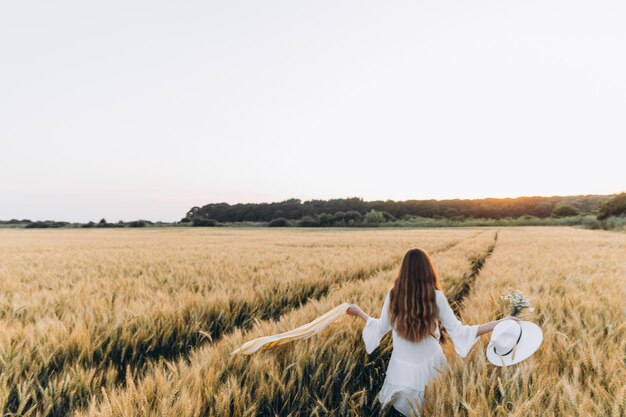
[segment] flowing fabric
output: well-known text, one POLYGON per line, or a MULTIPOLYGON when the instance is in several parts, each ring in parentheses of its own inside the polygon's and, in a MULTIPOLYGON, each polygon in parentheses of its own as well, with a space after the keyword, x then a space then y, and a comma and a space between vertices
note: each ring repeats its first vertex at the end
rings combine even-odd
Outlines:
POLYGON ((249 355, 263 348, 280 345, 296 340, 305 339, 311 337, 320 332, 332 323, 344 315, 350 304, 348 303, 343 303, 308 323, 290 331, 274 335, 257 338, 247 342, 230 354, 233 355, 239 353, 249 355))
MULTIPOLYGON (((384 405, 391 403, 398 411, 407 416, 416 410, 420 409, 422 405, 425 386, 430 380, 438 376, 447 366, 445 356, 439 343, 440 332, 438 325, 434 336, 429 336, 417 343, 406 340, 397 334, 396 329, 392 329, 389 318, 390 293, 388 292, 379 318, 369 318, 363 330, 362 336, 367 353, 371 354, 379 344, 384 335, 391 330, 392 334, 393 349, 382 387, 378 395, 379 401, 384 405)), ((436 290, 436 302, 439 309, 439 319, 448 333, 453 343, 456 353, 465 358, 478 339, 477 332, 479 325, 463 325, 454 314, 444 294, 436 290)))

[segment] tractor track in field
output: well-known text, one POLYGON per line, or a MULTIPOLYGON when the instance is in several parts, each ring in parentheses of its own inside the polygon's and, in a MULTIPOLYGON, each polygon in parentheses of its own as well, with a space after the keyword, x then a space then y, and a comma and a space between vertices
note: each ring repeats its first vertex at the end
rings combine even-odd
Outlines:
POLYGON ((458 316, 464 300, 470 292, 474 284, 487 260, 492 254, 496 247, 498 236, 498 231, 495 232, 493 243, 489 246, 485 252, 474 258, 471 261, 470 267, 464 276, 459 285, 457 285, 453 291, 453 294, 448 294, 447 297, 451 307, 456 315, 458 316))

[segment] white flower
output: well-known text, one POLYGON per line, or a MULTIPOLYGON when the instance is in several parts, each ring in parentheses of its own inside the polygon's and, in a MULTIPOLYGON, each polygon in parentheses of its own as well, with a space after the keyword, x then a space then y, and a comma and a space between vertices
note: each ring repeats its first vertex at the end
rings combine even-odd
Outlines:
POLYGON ((500 298, 508 302, 511 313, 511 315, 515 316, 519 314, 524 308, 530 308, 530 303, 528 299, 526 299, 521 291, 517 290, 513 292, 509 288, 509 292, 500 298))

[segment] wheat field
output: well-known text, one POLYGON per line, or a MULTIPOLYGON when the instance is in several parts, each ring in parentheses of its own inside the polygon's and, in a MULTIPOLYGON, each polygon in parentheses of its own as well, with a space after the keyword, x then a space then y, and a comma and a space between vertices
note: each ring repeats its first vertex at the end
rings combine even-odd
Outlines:
POLYGON ((507 228, 391 229, 260 229, 194 228, 75 230, 0 230, 0 406, 4 416, 349 416, 394 415, 391 410, 381 409, 375 398, 392 348, 389 335, 372 355, 366 354, 361 338, 362 322, 347 316, 316 337, 245 356, 229 355, 236 347, 255 337, 285 331, 307 322, 342 302, 358 303, 368 314, 378 317, 385 293, 393 283, 402 254, 411 247, 421 247, 431 254, 447 297, 463 323, 477 324, 507 315, 499 297, 509 288, 523 290, 534 306, 521 317, 538 323, 544 331, 544 344, 532 358, 512 368, 496 368, 487 363, 484 353, 489 336, 483 336, 466 359, 456 357, 450 342, 442 338, 450 368, 426 389, 426 411, 428 416, 626 416, 626 339, 624 297, 626 293, 626 234, 564 227, 513 227, 507 228))

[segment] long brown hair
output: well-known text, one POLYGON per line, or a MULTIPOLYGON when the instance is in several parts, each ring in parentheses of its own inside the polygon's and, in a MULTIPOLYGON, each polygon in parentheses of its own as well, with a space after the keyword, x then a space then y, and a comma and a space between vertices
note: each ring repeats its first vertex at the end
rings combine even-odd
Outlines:
POLYGON ((418 342, 434 332, 436 328, 436 321, 438 314, 438 308, 436 304, 436 289, 440 290, 437 274, 427 253, 420 249, 411 249, 405 255, 402 261, 399 273, 391 290, 389 311, 390 317, 390 322, 395 324, 398 335, 410 341, 418 342))

